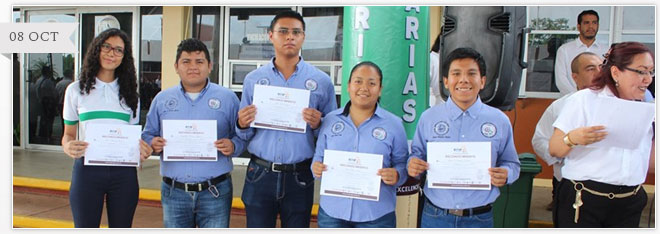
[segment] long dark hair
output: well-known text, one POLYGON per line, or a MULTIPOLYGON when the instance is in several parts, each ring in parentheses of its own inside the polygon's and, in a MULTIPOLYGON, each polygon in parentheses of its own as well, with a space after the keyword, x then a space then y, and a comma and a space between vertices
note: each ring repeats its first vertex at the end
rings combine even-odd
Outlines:
POLYGON ((623 70, 631 64, 635 56, 639 54, 649 53, 654 61, 654 53, 647 47, 643 44, 638 42, 623 42, 621 43, 613 44, 606 55, 600 71, 594 79, 591 89, 596 90, 602 89, 606 86, 611 90, 616 97, 620 97, 611 72, 611 67, 616 66, 619 70, 623 70))
POLYGON ((101 67, 99 59, 101 51, 101 46, 109 37, 118 36, 124 41, 124 54, 120 65, 115 70, 114 76, 117 77, 119 86, 119 100, 124 100, 127 105, 133 111, 133 117, 136 117, 139 96, 137 89, 137 83, 136 70, 134 64, 134 59, 132 55, 132 48, 131 41, 126 33, 116 28, 112 28, 101 32, 90 44, 85 54, 85 57, 79 79, 81 94, 89 94, 96 81, 96 77, 101 67))

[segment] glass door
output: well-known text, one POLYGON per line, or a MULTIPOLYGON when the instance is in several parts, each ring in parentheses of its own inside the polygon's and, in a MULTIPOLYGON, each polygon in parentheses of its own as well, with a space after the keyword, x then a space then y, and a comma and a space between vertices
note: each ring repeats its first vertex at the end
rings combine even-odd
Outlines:
MULTIPOLYGON (((62 112, 64 92, 68 84, 72 82, 74 78, 75 59, 76 55, 68 53, 29 53, 24 55, 25 61, 23 82, 25 82, 24 88, 26 109, 28 123, 26 129, 27 134, 23 134, 31 148, 56 148, 51 146, 57 146, 61 144, 61 138, 63 131, 62 112)), ((38 10, 30 11, 26 11, 26 21, 33 23, 76 23, 75 11, 71 10, 47 10, 42 11, 38 10)))

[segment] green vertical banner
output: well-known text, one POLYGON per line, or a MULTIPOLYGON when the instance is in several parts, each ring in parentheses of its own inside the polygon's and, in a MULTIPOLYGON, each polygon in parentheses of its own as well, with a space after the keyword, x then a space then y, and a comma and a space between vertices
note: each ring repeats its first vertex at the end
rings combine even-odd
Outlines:
POLYGON ((402 118, 408 139, 412 139, 419 117, 428 105, 429 47, 429 12, 428 7, 416 6, 412 7, 398 6, 346 6, 344 12, 342 81, 341 106, 343 106, 350 100, 347 89, 351 69, 361 61, 372 61, 381 68, 383 75, 380 105, 394 114, 402 118))

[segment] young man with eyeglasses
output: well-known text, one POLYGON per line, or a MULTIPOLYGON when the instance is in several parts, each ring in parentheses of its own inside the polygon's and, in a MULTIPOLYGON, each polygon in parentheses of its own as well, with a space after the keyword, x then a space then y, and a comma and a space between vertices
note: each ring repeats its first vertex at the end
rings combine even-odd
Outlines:
POLYGON ((245 206, 248 228, 275 228, 278 213, 281 220, 281 226, 287 228, 304 228, 309 227, 314 188, 314 180, 310 167, 315 148, 315 138, 324 115, 337 108, 333 85, 328 75, 303 60, 299 54, 305 38, 305 23, 302 16, 297 12, 288 10, 278 13, 271 22, 268 32, 269 38, 274 48, 275 56, 270 62, 251 72, 245 77, 240 108, 238 115, 237 134, 248 143, 248 149, 251 159, 247 169, 245 183, 242 194, 242 200, 245 206), (303 110, 302 117, 308 126, 305 133, 298 133, 250 127, 250 123, 254 121, 258 109, 253 104, 254 84, 276 86, 310 90, 309 106, 303 110))

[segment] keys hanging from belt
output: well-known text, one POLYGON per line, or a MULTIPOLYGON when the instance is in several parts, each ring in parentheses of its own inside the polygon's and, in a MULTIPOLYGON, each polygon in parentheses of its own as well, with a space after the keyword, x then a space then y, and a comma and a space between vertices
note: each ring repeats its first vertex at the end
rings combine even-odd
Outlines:
POLYGON ((579 182, 574 184, 574 188, 576 191, 575 200, 575 204, 574 202, 573 207, 575 210, 575 215, 574 222, 577 223, 578 223, 579 216, 579 212, 580 208, 583 204, 582 200, 581 193, 584 187, 585 186, 581 183, 579 182))

